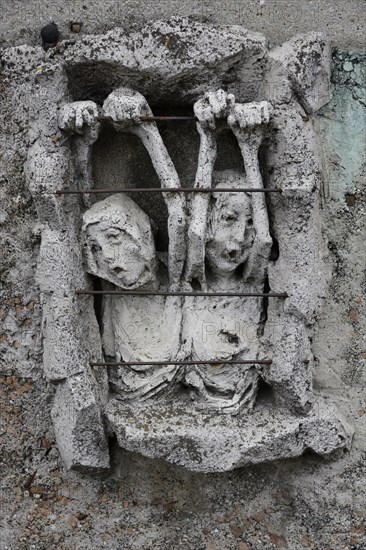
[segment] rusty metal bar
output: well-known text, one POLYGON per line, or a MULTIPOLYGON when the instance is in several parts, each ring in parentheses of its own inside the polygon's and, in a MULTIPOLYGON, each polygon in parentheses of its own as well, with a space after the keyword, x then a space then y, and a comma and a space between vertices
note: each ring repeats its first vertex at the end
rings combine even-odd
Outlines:
POLYGON ((288 298, 288 293, 246 293, 224 292, 199 292, 179 291, 175 292, 163 291, 158 291, 154 292, 148 291, 125 291, 113 290, 115 291, 83 290, 79 289, 74 292, 78 295, 104 295, 121 296, 125 295, 136 296, 187 296, 210 297, 251 297, 274 298, 288 298))
MULTIPOLYGON (((178 121, 197 121, 198 119, 194 116, 144 116, 138 118, 142 122, 152 122, 159 121, 163 122, 178 121)), ((97 116, 97 120, 101 122, 112 122, 117 124, 120 123, 125 123, 125 121, 115 121, 112 117, 104 116, 97 116)))
POLYGON ((88 194, 111 193, 167 193, 201 193, 232 192, 241 193, 245 192, 248 193, 252 192, 271 193, 283 193, 282 189, 277 188, 273 189, 249 188, 163 188, 133 188, 127 189, 90 189, 68 190, 59 190, 53 193, 56 195, 79 194, 88 194))
POLYGON ((206 365, 249 365, 256 364, 271 365, 273 360, 218 360, 194 361, 159 361, 137 362, 101 362, 103 361, 90 362, 90 367, 101 366, 121 366, 125 365, 130 366, 157 366, 172 365, 183 366, 206 365))

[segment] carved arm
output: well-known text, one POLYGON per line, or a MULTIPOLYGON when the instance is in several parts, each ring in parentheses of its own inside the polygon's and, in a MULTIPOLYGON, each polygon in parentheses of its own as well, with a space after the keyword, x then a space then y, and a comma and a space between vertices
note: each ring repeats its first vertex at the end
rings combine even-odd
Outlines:
MULTIPOLYGON (((232 109, 228 119, 228 123, 236 137, 241 151, 245 167, 247 184, 249 188, 264 188, 259 166, 258 153, 264 134, 264 130, 270 119, 271 113, 271 106, 267 101, 258 103, 236 104, 232 109)), ((269 230, 269 222, 264 193, 252 193, 253 225, 255 232, 255 240, 253 244, 253 249, 248 261, 248 265, 244 276, 259 281, 263 279, 265 268, 269 258, 272 242, 269 230)))
MULTIPOLYGON (((114 126, 117 131, 131 132, 138 136, 147 150, 160 181, 162 188, 180 188, 180 183, 178 175, 162 139, 155 122, 141 122, 140 117, 145 116, 152 116, 151 110, 146 100, 140 93, 124 88, 120 88, 110 94, 103 105, 104 114, 117 122, 114 126)), ((178 288, 182 273, 185 257, 185 228, 186 224, 185 199, 181 194, 164 193, 163 196, 168 209, 169 216, 168 221, 169 247, 168 255, 170 284, 172 288, 178 288)))
MULTIPOLYGON (((209 92, 194 104, 194 112, 197 119, 197 129, 200 136, 200 144, 197 170, 195 179, 194 188, 201 188, 208 189, 212 188, 212 176, 217 153, 217 144, 216 140, 217 130, 216 119, 226 119, 229 111, 235 100, 234 95, 228 95, 221 89, 215 92, 209 92)), ((204 263, 205 257, 205 236, 210 198, 210 193, 194 194, 191 204, 191 219, 188 232, 188 246, 185 279, 190 282, 195 279, 200 283, 202 289, 206 288, 204 263)))
POLYGON ((81 187, 88 189, 93 188, 92 173, 92 165, 91 161, 92 147, 95 142, 98 138, 101 126, 97 119, 99 112, 98 106, 92 101, 79 101, 64 105, 60 110, 58 123, 61 129, 75 136, 74 141, 75 149, 76 165, 80 181, 81 187))

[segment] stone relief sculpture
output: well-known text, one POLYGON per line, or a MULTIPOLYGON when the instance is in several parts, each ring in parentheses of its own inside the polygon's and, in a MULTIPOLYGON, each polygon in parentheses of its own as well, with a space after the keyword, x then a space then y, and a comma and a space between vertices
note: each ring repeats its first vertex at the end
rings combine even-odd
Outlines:
POLYGON ((45 373, 55 385, 54 424, 59 449, 68 468, 103 469, 109 466, 107 437, 113 433, 122 447, 199 471, 224 471, 248 464, 297 456, 309 448, 323 455, 350 445, 352 432, 333 405, 311 388, 311 371, 315 366, 310 342, 329 278, 326 253, 321 231, 321 168, 309 116, 328 101, 329 47, 321 35, 314 33, 296 38, 270 51, 263 36, 236 27, 221 29, 177 19, 153 24, 127 37, 119 30, 111 31, 107 37, 93 37, 66 48, 58 58, 48 54, 47 68, 34 76, 35 91, 42 85, 43 94, 34 96, 31 114, 31 141, 26 172, 43 231, 38 276, 43 305, 45 373), (92 153, 104 123, 138 137, 147 151, 163 190, 181 188, 179 177, 154 120, 147 100, 193 106, 200 143, 194 188, 202 193, 162 192, 167 209, 168 253, 156 250, 153 222, 139 205, 124 193, 111 194, 104 200, 83 193, 84 203, 68 191, 93 191, 92 153), (242 159, 242 169, 215 170, 217 135, 228 127, 236 138, 242 159), (77 296, 76 289, 93 290, 90 275, 99 279, 103 293, 102 312, 97 322, 92 296, 77 296), (267 299, 268 292, 288 297, 267 299), (257 393, 263 384, 269 390, 263 396, 257 393), (174 35, 173 46, 165 38, 174 35), (57 131, 58 140, 48 140, 57 131))
MULTIPOLYGON (((268 214, 263 193, 232 193, 195 194, 192 201, 192 214, 189 225, 188 240, 187 279, 199 281, 200 286, 211 291, 219 290, 263 293, 272 242, 269 230, 268 214)), ((219 90, 207 94, 193 106, 198 121, 197 128, 201 138, 198 166, 195 184, 195 188, 263 188, 258 159, 258 151, 263 135, 263 131, 269 121, 271 108, 268 102, 241 104, 236 104, 234 96, 219 90), (213 173, 216 156, 216 123, 227 122, 238 140, 243 158, 243 172, 228 171, 219 173, 213 173)), ((207 299, 197 297, 189 300, 186 309, 186 321, 185 339, 190 343, 192 356, 198 360, 237 359, 256 359, 260 348, 258 337, 259 324, 263 310, 263 298, 214 298, 207 305, 207 299), (195 333, 191 328, 198 325, 204 327, 206 333, 195 333)), ((197 367, 187 375, 186 382, 195 389, 203 399, 205 408, 208 404, 236 413, 244 401, 250 408, 254 406, 259 378, 258 370, 254 365, 248 367, 228 365, 219 368, 208 365, 197 367)))
MULTIPOLYGON (((127 196, 113 195, 111 197, 95 204, 84 216, 84 227, 89 272, 113 284, 114 288, 129 290, 134 289, 159 290, 159 278, 168 283, 166 268, 157 258, 150 221, 146 214, 127 196)), ((104 300, 102 324, 103 328, 103 345, 105 354, 119 361, 173 361, 178 358, 180 330, 182 319, 182 308, 181 299, 174 297, 152 296, 129 296, 106 296, 104 300)), ((110 381, 115 391, 126 399, 140 399, 155 396, 172 387, 179 374, 179 367, 174 364, 161 366, 146 365, 131 367, 127 365, 112 369, 110 373, 110 381)))
MULTIPOLYGON (((103 342, 106 355, 125 361, 173 361, 179 358, 193 360, 244 359, 257 358, 259 344, 257 335, 262 309, 261 299, 215 298, 208 306, 206 298, 188 298, 183 302, 173 297, 149 297, 129 296, 105 297, 103 320, 103 342), (222 330, 203 335, 202 330, 196 333, 196 327, 221 326, 222 330), (139 322, 138 333, 129 334, 127 328, 139 322)), ((267 211, 263 195, 258 193, 253 200, 249 194, 235 193, 214 194, 209 214, 210 197, 197 195, 193 200, 188 243, 188 273, 192 271, 192 263, 202 275, 202 286, 211 290, 251 291, 259 293, 263 291, 271 244, 267 211), (193 234, 198 227, 204 235, 193 234), (209 277, 206 282, 206 263, 209 277), (198 252, 198 259, 191 257, 198 252)), ((86 237, 87 268, 90 273, 122 289, 159 289, 159 283, 151 224, 140 208, 127 197, 115 195, 97 204, 85 213, 83 229, 86 237)), ((211 368, 209 364, 191 368, 185 373, 177 365, 120 367, 109 375, 115 390, 126 398, 153 396, 181 381, 195 389, 203 399, 203 407, 212 406, 237 412, 244 398, 253 408, 259 377, 256 368, 231 365, 211 368)), ((195 110, 198 114, 198 126, 202 139, 196 187, 212 185, 215 156, 215 117, 228 118, 242 149, 252 188, 263 187, 258 162, 258 150, 265 125, 269 122, 269 103, 237 105, 233 96, 227 98, 223 89, 196 103, 195 110), (211 141, 211 150, 206 149, 205 139, 211 141), (211 170, 207 165, 207 157, 211 162, 211 170)), ((140 94, 121 89, 109 96, 103 106, 114 120, 125 123, 127 131, 134 131, 140 136, 153 135, 161 149, 150 147, 153 164, 167 171, 172 165, 165 149, 165 158, 160 162, 154 155, 163 148, 156 126, 151 133, 151 122, 141 123, 139 118, 152 112, 148 109, 131 112, 131 98, 147 104, 140 94)), ((215 175, 219 186, 245 187, 246 179, 242 173, 227 172, 215 175)), ((60 127, 77 130, 74 103, 62 110, 60 127)), ((169 216, 170 231, 175 233, 177 220, 169 216)), ((177 187, 177 177, 175 171, 169 179, 177 187)), ((94 126, 88 117, 85 124, 94 126)), ((94 107, 94 119, 99 112, 94 107)))
MULTIPOLYGON (((184 198, 177 194, 165 194, 169 215, 168 222, 169 244, 168 261, 166 265, 156 257, 152 228, 149 220, 145 213, 128 197, 115 195, 95 205, 85 213, 83 227, 86 239, 87 268, 90 273, 124 290, 141 289, 157 290, 161 288, 178 289, 185 255, 185 221, 184 198)), ((182 301, 174 297, 153 296, 149 297, 128 296, 116 298, 107 297, 104 304, 103 319, 103 342, 106 355, 127 361, 175 361, 179 352, 179 339, 182 314, 182 301), (137 327, 138 335, 134 329, 130 335, 128 327, 137 327)), ((148 151, 163 188, 180 188, 178 176, 155 123, 140 123, 140 116, 152 116, 152 112, 143 96, 137 92, 122 88, 112 93, 103 104, 103 112, 119 123, 114 126, 119 131, 133 132, 140 138, 148 151)), ((154 396, 171 387, 178 376, 179 367, 174 364, 159 367, 151 365, 120 367, 110 374, 113 387, 126 398, 154 396)), ((62 116, 67 118, 67 105, 62 116)))

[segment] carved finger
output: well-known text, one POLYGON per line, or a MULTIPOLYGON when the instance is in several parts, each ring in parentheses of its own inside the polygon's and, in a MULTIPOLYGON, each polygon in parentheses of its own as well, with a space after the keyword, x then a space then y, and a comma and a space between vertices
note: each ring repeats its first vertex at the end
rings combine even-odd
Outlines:
POLYGON ((142 113, 141 105, 135 104, 133 104, 131 110, 131 120, 136 124, 141 124, 141 116, 143 116, 142 113))
POLYGON ((251 126, 259 126, 263 125, 264 121, 264 109, 263 107, 259 105, 254 105, 251 111, 252 115, 252 121, 251 126))
POLYGON ((236 118, 237 124, 241 129, 245 129, 247 126, 251 124, 252 120, 251 113, 247 110, 245 105, 240 104, 236 104, 233 110, 235 118, 236 118))
POLYGON ((200 123, 205 122, 204 112, 207 107, 207 101, 204 99, 202 99, 195 102, 193 109, 194 109, 194 113, 196 117, 200 123))
POLYGON ((105 116, 111 116, 110 111, 110 96, 108 96, 106 100, 104 102, 102 107, 102 111, 105 116))
POLYGON ((227 97, 227 104, 229 112, 232 110, 235 104, 235 95, 233 94, 228 94, 227 97))
POLYGON ((234 114, 230 114, 228 117, 227 121, 230 128, 234 128, 233 129, 238 127, 238 122, 236 116, 234 114))
POLYGON ((226 109, 226 95, 224 91, 223 90, 219 90, 216 92, 209 92, 208 95, 208 101, 213 113, 216 117, 219 117, 224 116, 226 109))
POLYGON ((87 109, 85 109, 82 114, 83 114, 83 120, 86 125, 91 126, 94 122, 96 117, 95 114, 94 114, 87 109))
POLYGON ((252 128, 256 126, 260 126, 262 123, 262 116, 261 109, 255 105, 253 106, 252 106, 249 112, 248 120, 247 125, 252 128))
POLYGON ((109 97, 103 105, 103 110, 105 115, 112 118, 114 121, 116 116, 115 111, 115 107, 111 100, 110 101, 109 97))
POLYGON ((267 111, 266 106, 263 101, 259 106, 260 112, 260 118, 261 122, 259 122, 263 125, 267 123, 268 121, 268 109, 267 111))
POLYGON ((215 116, 211 108, 209 107, 205 110, 204 115, 205 115, 206 127, 207 127, 212 130, 215 130, 216 126, 215 116))
POLYGON ((215 117, 210 106, 207 106, 207 107, 201 110, 200 115, 199 121, 201 124, 203 128, 208 128, 212 130, 214 130, 216 126, 215 119, 215 117))
POLYGON ((96 105, 89 107, 89 111, 95 119, 96 118, 97 118, 99 114, 98 107, 96 105))
POLYGON ((83 116, 83 111, 80 109, 76 108, 75 111, 75 128, 77 131, 81 131, 84 123, 83 116))
POLYGON ((59 115, 59 127, 64 130, 70 129, 70 121, 71 123, 70 111, 64 108, 62 108, 59 115))
POLYGON ((114 120, 119 121, 124 120, 125 116, 124 109, 122 104, 120 101, 116 101, 114 104, 114 120))
POLYGON ((227 114, 227 95, 225 91, 221 89, 219 89, 216 93, 216 98, 220 106, 220 110, 218 114, 216 115, 223 117, 227 114))
POLYGON ((139 107, 140 117, 143 116, 151 116, 152 114, 152 112, 150 106, 144 96, 139 104, 139 107))
POLYGON ((263 101, 265 102, 261 102, 261 107, 262 123, 264 124, 268 124, 270 120, 272 113, 272 107, 269 102, 263 101))

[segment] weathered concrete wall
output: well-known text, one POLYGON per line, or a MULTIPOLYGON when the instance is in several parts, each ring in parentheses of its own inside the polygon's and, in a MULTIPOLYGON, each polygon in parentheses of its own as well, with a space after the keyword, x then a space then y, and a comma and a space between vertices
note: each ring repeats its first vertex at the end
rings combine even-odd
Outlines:
POLYGON ((51 20, 56 21, 65 38, 70 35, 70 22, 82 22, 82 33, 87 34, 104 32, 116 26, 129 29, 134 25, 139 25, 147 20, 153 20, 175 16, 190 16, 200 21, 225 25, 241 25, 253 31, 263 32, 271 43, 278 44, 298 33, 308 32, 314 30, 326 33, 331 41, 339 47, 361 49, 365 46, 364 35, 365 13, 363 0, 349 0, 345 2, 337 0, 200 0, 196 3, 191 0, 157 0, 153 2, 142 2, 138 0, 91 0, 87 2, 83 0, 45 0, 30 0, 26 3, 19 0, 2 0, 0 16, 0 37, 5 44, 38 43, 39 31, 41 26, 51 20))
MULTIPOLYGON (((113 465, 111 474, 100 478, 64 471, 55 445, 50 412, 54 389, 43 378, 41 365, 40 308, 34 273, 39 249, 39 235, 33 203, 25 185, 23 168, 29 146, 26 108, 23 102, 29 88, 29 82, 23 81, 17 96, 9 94, 7 85, 0 73, 0 156, 1 304, 0 308, 1 406, 2 529, 0 546, 5 549, 98 548, 121 549, 256 549, 286 547, 292 549, 363 549, 366 544, 364 469, 366 404, 364 398, 366 350, 365 341, 364 277, 365 257, 365 162, 363 145, 365 133, 365 56, 344 50, 362 48, 361 29, 362 1, 324 2, 301 2, 301 14, 321 6, 317 20, 292 17, 283 6, 288 3, 295 12, 294 2, 251 2, 234 4, 246 10, 246 19, 234 20, 210 3, 204 3, 208 20, 224 23, 240 23, 252 30, 262 31, 276 44, 298 32, 312 30, 327 30, 337 49, 333 58, 333 99, 312 122, 317 129, 325 167, 323 202, 324 231, 333 264, 333 277, 313 348, 318 361, 314 372, 315 388, 335 402, 355 429, 352 450, 326 460, 310 455, 293 460, 237 470, 228 474, 193 474, 159 461, 154 461, 121 451, 111 442, 113 465), (269 4, 283 11, 277 22, 253 14, 269 9, 269 4)), ((117 16, 111 3, 51 2, 31 2, 21 8, 18 2, 2 2, 4 44, 37 43, 39 28, 52 16, 66 34, 70 20, 83 20, 85 32, 100 32, 121 21, 127 26, 147 19, 198 11, 190 2, 157 2, 149 6, 139 3, 119 3, 117 16), (74 5, 72 16, 64 7, 74 5)))

